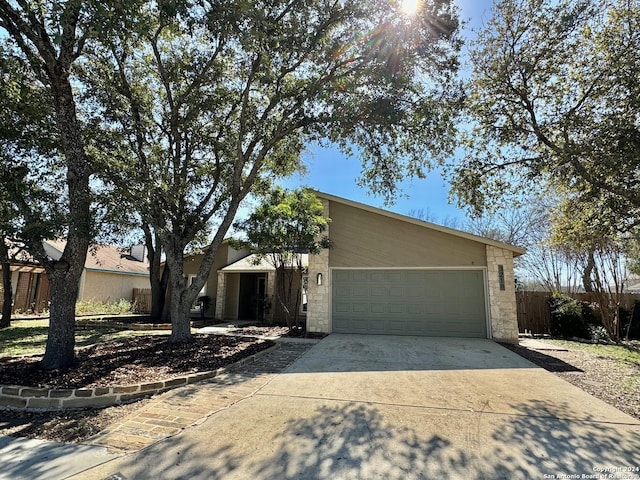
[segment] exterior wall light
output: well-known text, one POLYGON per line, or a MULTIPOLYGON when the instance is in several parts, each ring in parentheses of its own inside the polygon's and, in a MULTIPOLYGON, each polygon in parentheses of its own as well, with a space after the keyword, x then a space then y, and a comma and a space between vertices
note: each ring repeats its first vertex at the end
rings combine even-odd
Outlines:
POLYGON ((319 286, 323 285, 323 274, 321 273, 317 273, 316 279, 317 281, 317 285, 319 286))

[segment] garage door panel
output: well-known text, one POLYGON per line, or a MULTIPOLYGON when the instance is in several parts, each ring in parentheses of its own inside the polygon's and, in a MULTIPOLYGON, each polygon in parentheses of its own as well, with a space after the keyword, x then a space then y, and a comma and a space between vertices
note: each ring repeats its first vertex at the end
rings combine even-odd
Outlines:
POLYGON ((332 304, 333 332, 411 335, 476 337, 486 338, 485 292, 483 274, 481 270, 335 270, 332 276, 332 304))

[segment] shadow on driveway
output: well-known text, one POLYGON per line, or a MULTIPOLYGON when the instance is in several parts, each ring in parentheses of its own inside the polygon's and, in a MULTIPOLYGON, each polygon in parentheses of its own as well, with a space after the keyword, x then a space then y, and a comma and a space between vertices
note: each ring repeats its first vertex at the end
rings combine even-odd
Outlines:
POLYGON ((265 430, 259 425, 249 425, 228 415, 243 415, 241 408, 199 428, 208 430, 208 436, 184 435, 154 446, 118 464, 119 478, 134 479, 150 478, 229 479, 424 479, 437 478, 460 479, 528 479, 560 474, 594 474, 597 467, 640 465, 640 435, 637 428, 599 422, 559 420, 556 416, 559 406, 535 401, 514 406, 522 415, 498 416, 467 412, 451 417, 419 411, 399 422, 402 413, 384 407, 350 403, 339 405, 298 401, 290 407, 290 418, 279 424, 278 409, 265 408, 265 424, 278 428, 265 430), (215 427, 219 421, 233 423, 233 429, 225 429, 228 435, 220 436, 215 427), (306 416, 303 411, 313 406, 306 416))

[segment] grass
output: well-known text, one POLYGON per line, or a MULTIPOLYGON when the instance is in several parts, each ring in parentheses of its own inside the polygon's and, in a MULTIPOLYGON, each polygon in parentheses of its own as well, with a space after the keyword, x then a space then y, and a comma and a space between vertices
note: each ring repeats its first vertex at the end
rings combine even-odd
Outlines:
POLYGON ((580 350, 604 358, 613 360, 622 363, 628 363, 636 366, 640 365, 640 352, 622 345, 611 345, 593 344, 561 340, 551 340, 552 343, 563 345, 571 348, 575 350, 580 350))
MULTIPOLYGON (((24 355, 35 355, 44 354, 47 337, 49 320, 14 320, 9 328, 0 330, 0 358, 4 357, 24 355)), ((76 347, 83 347, 99 343, 107 342, 118 338, 145 335, 170 335, 170 330, 146 330, 142 331, 134 330, 122 330, 106 326, 84 327, 76 330, 76 347)))

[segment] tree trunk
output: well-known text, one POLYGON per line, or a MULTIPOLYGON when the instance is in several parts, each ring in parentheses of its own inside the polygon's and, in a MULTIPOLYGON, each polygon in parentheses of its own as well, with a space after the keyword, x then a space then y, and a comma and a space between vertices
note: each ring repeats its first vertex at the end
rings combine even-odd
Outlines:
POLYGON ((169 267, 170 290, 169 297, 169 310, 171 319, 172 331, 170 338, 170 343, 183 343, 191 341, 192 337, 190 327, 190 314, 191 306, 196 297, 186 296, 186 280, 183 274, 183 246, 177 245, 166 248, 166 263, 169 267))
POLYGON ((0 319, 0 328, 6 328, 10 326, 12 313, 12 305, 13 295, 11 279, 10 263, 3 261, 1 266, 2 272, 3 298, 3 302, 2 315, 0 319))
POLYGON ((91 195, 89 184, 91 165, 86 155, 80 127, 76 115, 75 102, 69 79, 65 77, 52 79, 56 108, 56 114, 67 170, 66 180, 68 189, 69 225, 65 248, 60 259, 52 262, 43 257, 39 259, 45 266, 51 289, 50 321, 45 353, 41 364, 46 370, 68 368, 74 360, 75 330, 75 306, 78 294, 79 282, 83 272, 89 245, 92 234, 91 195))
POLYGON ((161 319, 166 297, 166 287, 168 280, 168 267, 165 266, 164 271, 161 267, 161 249, 158 235, 153 235, 148 225, 143 225, 142 228, 145 234, 145 245, 147 249, 147 258, 149 262, 150 275, 149 275, 151 291, 151 308, 150 317, 154 320, 159 320, 161 319))
POLYGON ((170 343, 183 343, 192 341, 190 312, 191 308, 191 302, 185 302, 184 295, 180 295, 181 289, 178 294, 173 294, 177 290, 173 290, 170 299, 170 305, 169 309, 171 317, 172 331, 170 338, 170 343))
POLYGON ((68 368, 73 363, 75 356, 74 350, 75 344, 75 306, 78 293, 79 282, 70 281, 66 271, 54 268, 47 271, 51 289, 50 322, 46 346, 46 351, 42 361, 43 368, 48 370, 68 368))
POLYGON ((595 263, 594 252, 590 251, 587 258, 587 263, 584 268, 582 276, 582 281, 585 292, 592 293, 593 291, 592 278, 591 280, 593 269, 594 271, 595 263))

